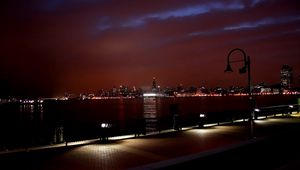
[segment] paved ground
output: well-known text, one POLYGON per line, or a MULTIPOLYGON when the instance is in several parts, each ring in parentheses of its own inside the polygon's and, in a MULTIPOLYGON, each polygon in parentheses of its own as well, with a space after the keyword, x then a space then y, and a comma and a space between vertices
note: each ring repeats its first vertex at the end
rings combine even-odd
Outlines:
POLYGON ((265 120, 256 120, 254 130, 255 139, 249 139, 250 135, 249 122, 244 122, 208 127, 201 129, 196 128, 179 132, 171 132, 158 135, 145 136, 120 140, 112 140, 107 143, 101 143, 98 141, 89 141, 93 143, 82 145, 31 150, 28 152, 21 151, 12 153, 0 154, 1 169, 106 169, 201 169, 215 169, 219 168, 242 169, 287 169, 300 169, 300 147, 297 146, 300 141, 296 135, 300 135, 300 119, 296 113, 293 117, 283 117, 269 118, 265 120))

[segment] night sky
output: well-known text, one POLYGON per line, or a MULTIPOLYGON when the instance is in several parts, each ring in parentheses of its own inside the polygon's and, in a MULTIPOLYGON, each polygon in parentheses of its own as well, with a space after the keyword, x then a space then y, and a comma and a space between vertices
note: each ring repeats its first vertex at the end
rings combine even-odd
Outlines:
MULTIPOLYGON (((8 0, 1 3, 0 11, 1 25, 1 42, 0 80, 2 93, 17 95, 27 95, 52 96, 65 93, 94 92, 102 88, 107 89, 115 86, 124 85, 140 87, 151 86, 152 77, 156 77, 159 85, 175 87, 179 84, 186 86, 227 87, 231 85, 247 86, 247 74, 238 74, 238 69, 243 66, 243 62, 232 64, 234 73, 224 74, 228 52, 235 48, 241 48, 250 56, 251 62, 252 84, 264 82, 270 85, 280 82, 280 69, 283 64, 287 64, 293 67, 295 79, 300 75, 300 2, 296 0, 164 0, 157 1, 147 0, 8 0)), ((237 51, 232 55, 232 59, 242 59, 242 54, 237 51)))

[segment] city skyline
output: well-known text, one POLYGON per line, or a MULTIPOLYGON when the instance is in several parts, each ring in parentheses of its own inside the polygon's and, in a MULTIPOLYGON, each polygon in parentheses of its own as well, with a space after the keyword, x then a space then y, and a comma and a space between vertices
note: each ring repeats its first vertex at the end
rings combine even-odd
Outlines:
MULTIPOLYGON (((156 3, 149 1, 105 1, 87 0, 65 1, 47 0, 38 2, 30 0, 25 2, 18 0, 12 0, 1 5, 1 16, 3 20, 1 44, 0 80, 2 92, 24 95, 53 96, 65 92, 73 92, 94 91, 104 88, 109 88, 123 84, 136 87, 151 86, 151 78, 155 76, 162 87, 175 87, 179 84, 211 87, 237 85, 246 86, 247 82, 246 75, 239 74, 238 69, 244 64, 236 64, 232 65, 234 72, 230 74, 225 74, 226 58, 229 51, 234 48, 242 48, 251 57, 252 83, 266 82, 270 84, 280 83, 280 70, 283 64, 287 64, 293 68, 294 79, 298 79, 300 72, 299 46, 300 42, 300 3, 296 1, 275 0, 271 1, 261 0, 251 0, 237 1, 233 0, 197 1, 192 0, 184 1, 173 1, 167 0, 156 3)), ((232 57, 241 58, 241 54, 235 53, 232 57)))

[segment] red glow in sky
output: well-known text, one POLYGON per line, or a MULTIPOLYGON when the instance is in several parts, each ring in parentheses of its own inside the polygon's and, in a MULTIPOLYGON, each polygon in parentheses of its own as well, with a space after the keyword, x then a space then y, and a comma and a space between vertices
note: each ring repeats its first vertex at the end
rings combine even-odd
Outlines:
MULTIPOLYGON (((252 84, 263 82, 270 84, 280 83, 280 69, 283 64, 287 64, 294 68, 295 79, 300 75, 300 3, 296 0, 191 0, 178 1, 164 0, 158 2, 134 0, 114 0, 110 1, 98 0, 49 0, 33 1, 13 0, 1 5, 1 42, 0 80, 1 88, 14 94, 20 94, 53 95, 65 92, 73 92, 94 91, 122 84, 130 86, 150 86, 153 76, 157 77, 158 84, 163 87, 170 86, 174 87, 181 83, 185 86, 202 86, 213 87, 218 86, 227 87, 231 85, 247 85, 246 75, 238 75, 238 69, 244 64, 240 63, 233 65, 234 74, 225 74, 226 58, 229 51, 234 48, 242 48, 251 58, 252 84)), ((237 53, 233 57, 242 58, 241 54, 237 53)))

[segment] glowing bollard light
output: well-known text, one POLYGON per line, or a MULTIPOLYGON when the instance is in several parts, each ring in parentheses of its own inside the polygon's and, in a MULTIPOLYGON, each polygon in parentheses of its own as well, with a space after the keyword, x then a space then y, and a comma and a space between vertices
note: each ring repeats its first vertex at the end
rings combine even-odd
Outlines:
POLYGON ((100 140, 102 141, 106 141, 108 140, 108 136, 111 135, 108 133, 111 133, 110 129, 112 128, 112 124, 108 123, 103 123, 105 122, 101 123, 100 124, 99 126, 100 130, 99 134, 100 136, 100 140))
POLYGON ((199 115, 199 119, 198 126, 199 128, 204 127, 205 122, 206 114, 202 113, 200 114, 199 115))

